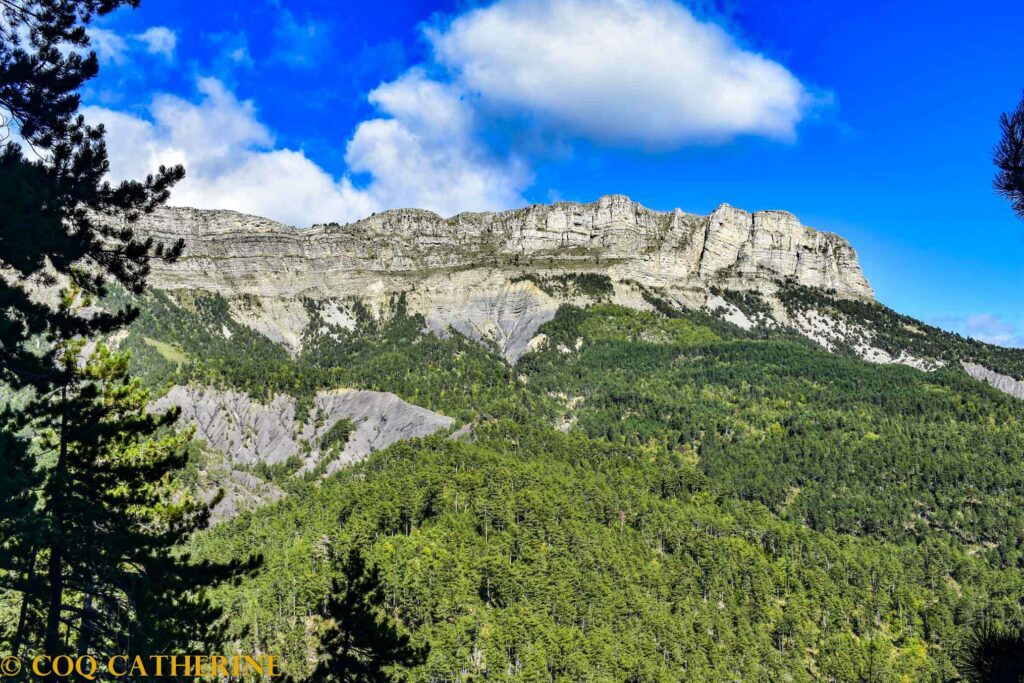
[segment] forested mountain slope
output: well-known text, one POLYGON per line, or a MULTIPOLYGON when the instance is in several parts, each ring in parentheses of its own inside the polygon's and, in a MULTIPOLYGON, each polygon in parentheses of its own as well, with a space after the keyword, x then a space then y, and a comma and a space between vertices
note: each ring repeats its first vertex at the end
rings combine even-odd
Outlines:
POLYGON ((803 227, 785 212, 746 213, 724 206, 708 216, 652 211, 616 195, 588 205, 566 204, 444 219, 423 211, 386 212, 349 226, 320 226, 300 231, 239 214, 175 209, 145 220, 155 237, 187 237, 184 261, 153 274, 157 287, 138 300, 142 315, 115 343, 131 351, 134 367, 166 405, 183 408, 181 427, 196 426, 192 463, 182 477, 208 497, 225 488, 215 526, 190 543, 198 557, 241 558, 260 548, 265 562, 255 575, 214 593, 242 650, 277 653, 296 677, 311 671, 325 623, 319 611, 343 558, 354 549, 381 573, 381 614, 429 653, 423 663, 394 673, 413 681, 956 680, 961 652, 980 626, 1024 626, 1024 401, 1024 353, 959 337, 898 314, 874 301, 851 248, 842 238, 803 227))
POLYGON ((184 256, 174 264, 156 263, 151 282, 173 298, 182 296, 187 307, 191 291, 217 295, 224 324, 219 330, 228 340, 239 325, 277 344, 272 355, 300 355, 310 331, 335 326, 351 330, 362 318, 382 319, 395 314, 390 305, 401 296, 409 313, 423 316, 426 327, 443 336, 451 330, 495 348, 512 364, 537 345, 540 326, 552 319, 561 304, 587 305, 598 299, 646 311, 658 305, 709 311, 746 329, 764 327, 791 329, 828 349, 879 363, 901 363, 929 371, 952 364, 1008 393, 1024 397, 1022 354, 952 335, 900 315, 875 302, 852 246, 839 236, 804 226, 787 211, 746 212, 723 204, 707 216, 651 210, 618 194, 587 204, 565 202, 494 213, 465 213, 446 219, 426 211, 393 209, 347 225, 328 224, 299 229, 235 212, 167 208, 141 218, 137 231, 162 241, 185 240, 184 256))
MULTIPOLYGON (((1024 403, 971 379, 952 361, 963 352, 1012 373, 1017 354, 963 340, 925 341, 911 352, 943 361, 933 371, 861 361, 853 337, 827 351, 792 328, 768 321, 773 306, 760 296, 719 289, 714 296, 761 324, 745 329, 720 318, 729 311, 684 309, 645 288, 646 312, 603 302, 609 285, 595 279, 538 280, 545 287, 572 287, 581 305, 563 304, 514 366, 492 348, 452 331, 438 336, 396 296, 381 317, 354 305, 353 322, 325 320, 311 301, 301 350, 292 353, 231 318, 229 302, 217 294, 155 292, 147 296, 143 315, 122 344, 133 351, 136 366, 158 387, 189 384, 245 391, 259 401, 288 394, 299 411, 313 409, 318 391, 342 387, 392 393, 414 405, 455 418, 453 428, 422 440, 402 441, 330 476, 283 467, 255 468, 253 473, 288 494, 282 501, 245 511, 193 540, 199 556, 243 556, 260 547, 266 560, 258 575, 215 593, 243 647, 281 653, 293 673, 309 671, 322 623, 316 611, 330 587, 334 558, 356 547, 381 571, 386 615, 430 650, 426 663, 406 672, 410 680, 828 680, 947 680, 955 676, 957 651, 979 622, 1024 624, 1021 565, 1024 403)), ((871 302, 848 310, 848 302, 782 283, 779 299, 796 311, 809 300, 822 315, 896 315, 871 302)), ((871 347, 885 349, 879 324, 871 347)))

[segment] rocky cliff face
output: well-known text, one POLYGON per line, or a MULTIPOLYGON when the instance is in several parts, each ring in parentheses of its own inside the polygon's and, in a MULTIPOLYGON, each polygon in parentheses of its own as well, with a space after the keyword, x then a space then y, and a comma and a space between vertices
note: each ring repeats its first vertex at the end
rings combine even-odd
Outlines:
POLYGON ((196 491, 204 501, 211 502, 219 491, 224 493, 211 512, 211 520, 216 523, 232 517, 242 511, 276 501, 286 496, 282 488, 253 474, 253 469, 260 465, 284 465, 292 459, 298 458, 297 471, 330 474, 400 440, 425 436, 450 427, 454 419, 406 402, 391 393, 345 389, 318 392, 305 416, 297 416, 296 399, 280 394, 265 403, 256 401, 245 392, 179 385, 151 405, 151 410, 159 413, 173 406, 180 410, 178 426, 195 428, 195 436, 218 456, 199 471, 196 491), (325 436, 343 418, 351 421, 351 430, 340 443, 325 444, 325 436))
MULTIPOLYGON (((704 306, 711 286, 772 293, 786 277, 805 285, 834 289, 838 297, 868 299, 874 296, 850 244, 839 236, 805 227, 792 215, 781 211, 745 212, 724 204, 707 216, 650 210, 623 196, 611 195, 589 204, 561 203, 493 213, 463 213, 447 219, 426 211, 404 209, 384 212, 348 225, 320 225, 302 230, 230 211, 165 208, 140 220, 138 232, 165 241, 185 239, 185 256, 175 264, 155 264, 151 284, 168 290, 197 288, 217 292, 230 299, 234 318, 296 350, 310 317, 301 299, 330 302, 358 299, 377 312, 397 293, 405 293, 410 311, 423 314, 432 328, 442 333, 448 326, 472 337, 495 343, 509 360, 517 360, 540 325, 550 319, 562 300, 516 278, 525 275, 557 276, 568 273, 596 273, 608 276, 614 284, 614 302, 643 306, 637 287, 658 288, 685 305, 704 306)), ((343 317, 348 314, 334 303, 324 303, 343 317)))
POLYGON ((805 285, 834 288, 841 297, 870 299, 873 295, 850 244, 839 236, 805 227, 791 214, 780 211, 746 212, 723 204, 708 216, 650 210, 623 196, 611 195, 589 204, 561 203, 493 213, 465 213, 446 219, 425 210, 392 210, 346 225, 321 225, 302 230, 230 211, 165 208, 140 220, 139 231, 163 240, 185 238, 186 256, 174 266, 155 266, 152 284, 163 288, 196 287, 229 293, 283 296, 361 293, 360 285, 381 278, 385 287, 410 285, 429 277, 436 270, 495 268, 511 271, 545 269, 606 272, 615 279, 631 278, 654 286, 704 286, 712 284, 751 287, 790 277, 805 285))

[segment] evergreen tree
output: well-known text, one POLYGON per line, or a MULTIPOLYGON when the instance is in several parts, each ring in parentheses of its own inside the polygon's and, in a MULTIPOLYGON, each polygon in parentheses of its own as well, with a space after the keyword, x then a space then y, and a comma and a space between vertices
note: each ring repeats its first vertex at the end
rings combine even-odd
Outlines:
POLYGON ((410 646, 408 637, 401 633, 380 614, 381 590, 379 574, 376 568, 368 568, 359 552, 351 551, 342 565, 342 579, 333 581, 331 593, 322 608, 321 614, 330 624, 320 647, 320 660, 309 680, 315 683, 371 683, 388 681, 388 669, 393 666, 413 666, 423 662, 424 653, 410 646))
MULTIPOLYGON (((26 440, 4 429, 0 434, 0 590, 11 590, 17 593, 27 594, 35 590, 37 570, 36 549, 41 545, 40 530, 35 516, 36 494, 42 474, 36 468, 26 440)), ((19 654, 33 617, 28 601, 23 601, 9 633, 9 651, 15 655, 19 654)), ((15 422, 14 415, 9 407, 0 411, 0 424, 9 425, 15 422)), ((0 630, 0 643, 4 640, 4 633, 0 630)))
POLYGON ((92 127, 78 114, 80 86, 98 72, 95 53, 80 54, 90 43, 84 28, 96 14, 105 14, 122 5, 136 5, 138 0, 1 0, 0 11, 0 139, 17 134, 38 159, 28 159, 13 141, 0 148, 0 202, 5 207, 0 217, 0 265, 11 274, 0 281, 0 380, 17 386, 30 385, 49 388, 63 380, 57 369, 54 349, 40 349, 26 343, 43 333, 62 339, 107 333, 121 326, 136 314, 131 308, 116 312, 96 311, 87 319, 45 305, 30 297, 25 284, 52 284, 71 281, 86 295, 102 295, 111 279, 136 292, 143 291, 151 257, 174 258, 181 252, 181 243, 168 249, 150 240, 137 240, 130 226, 139 216, 166 201, 171 186, 185 175, 182 167, 164 168, 144 181, 126 181, 114 186, 103 179, 109 169, 102 125, 92 127))
POLYGON ((1009 629, 997 626, 987 619, 978 624, 966 640, 958 658, 958 667, 965 680, 971 683, 1018 683, 1024 680, 1024 633, 1017 629, 1009 629))
POLYGON ((994 158, 998 171, 994 183, 997 192, 1010 200, 1014 210, 1020 218, 1024 218, 1024 100, 1023 98, 1014 112, 1002 114, 1000 120, 1002 136, 995 149, 994 158))
POLYGON ((208 609, 196 586, 214 584, 237 567, 191 564, 188 557, 173 555, 172 548, 207 520, 207 509, 172 487, 169 474, 183 462, 183 437, 158 435, 174 416, 153 417, 144 412, 147 397, 127 375, 126 359, 102 349, 83 362, 86 340, 101 338, 131 321, 138 313, 131 305, 107 311, 93 305, 113 282, 136 294, 144 290, 151 258, 174 260, 183 245, 166 246, 134 237, 132 223, 167 200, 171 186, 184 176, 182 167, 162 168, 154 176, 113 185, 103 179, 109 169, 102 125, 91 126, 78 114, 81 86, 97 73, 97 58, 89 49, 88 23, 122 6, 136 7, 139 0, 0 0, 0 140, 19 139, 27 152, 11 141, 0 147, 0 331, 0 383, 21 391, 28 404, 4 411, 0 444, 0 585, 22 593, 20 616, 10 640, 15 650, 30 643, 51 656, 75 647, 80 651, 164 651, 183 648, 215 636, 216 613, 208 609), (64 296, 59 306, 48 303, 59 287, 64 296), (27 434, 38 436, 30 449, 27 434))
POLYGON ((128 373, 128 355, 114 353, 101 344, 83 364, 79 362, 84 340, 66 344, 64 362, 75 366, 80 381, 56 399, 63 421, 41 433, 44 450, 57 453, 57 463, 51 468, 43 492, 44 541, 48 556, 45 651, 52 654, 73 648, 79 652, 163 654, 217 641, 217 611, 209 609, 199 586, 215 585, 235 572, 238 565, 192 564, 189 557, 170 552, 195 530, 206 526, 209 508, 175 486, 172 474, 184 464, 189 434, 166 429, 178 417, 173 410, 156 416, 145 409, 151 398, 128 373))

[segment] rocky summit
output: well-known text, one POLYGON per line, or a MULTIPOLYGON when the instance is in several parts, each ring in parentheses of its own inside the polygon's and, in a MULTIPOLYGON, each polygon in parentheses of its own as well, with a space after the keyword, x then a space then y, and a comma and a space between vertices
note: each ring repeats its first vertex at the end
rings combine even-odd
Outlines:
POLYGON ((464 213, 448 218, 423 210, 394 209, 348 224, 323 224, 301 229, 230 211, 164 208, 139 220, 137 231, 161 241, 185 240, 185 254, 176 264, 155 264, 151 284, 165 290, 198 288, 220 294, 232 301, 232 316, 295 351, 311 318, 303 300, 321 302, 323 318, 343 326, 352 320, 346 301, 359 300, 377 315, 402 293, 411 313, 422 314, 431 328, 442 333, 450 327, 475 339, 492 341, 511 362, 523 354, 540 325, 552 318, 560 302, 571 299, 571 292, 554 293, 537 284, 549 279, 589 273, 607 277, 613 285, 609 300, 633 307, 645 307, 642 291, 653 290, 682 305, 697 308, 708 305, 712 287, 773 295, 784 281, 827 289, 840 299, 873 300, 873 294, 851 245, 838 235, 803 226, 794 215, 783 211, 746 212, 723 203, 708 216, 648 209, 622 195, 610 195, 588 204, 563 202, 492 213, 464 213))

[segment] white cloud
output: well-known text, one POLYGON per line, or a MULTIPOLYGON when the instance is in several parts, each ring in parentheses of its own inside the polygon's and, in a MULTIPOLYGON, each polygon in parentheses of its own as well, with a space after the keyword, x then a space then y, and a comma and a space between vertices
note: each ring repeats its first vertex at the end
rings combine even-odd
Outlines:
POLYGON ((996 315, 988 313, 978 313, 966 316, 961 325, 957 325, 966 335, 985 342, 1002 346, 1016 347, 1024 346, 1024 338, 1019 334, 1014 326, 996 315))
MULTIPOLYGON (((87 31, 90 41, 90 47, 96 54, 101 63, 107 63, 117 65, 124 65, 132 48, 128 41, 113 30, 96 27, 90 27, 87 31)), ((152 27, 141 33, 130 35, 131 39, 143 45, 148 53, 164 56, 168 60, 172 59, 177 42, 177 37, 174 31, 166 27, 157 26, 152 27)))
POLYGON ((611 144, 673 147, 692 142, 723 141, 745 133, 783 140, 793 139, 796 125, 814 102, 807 90, 785 67, 745 48, 718 26, 697 20, 689 10, 670 0, 502 0, 493 5, 468 12, 444 27, 426 30, 439 62, 448 68, 463 87, 496 109, 525 113, 567 135, 611 144))
POLYGON ((112 180, 143 177, 162 164, 184 164, 187 171, 187 178, 174 189, 170 203, 177 205, 233 209, 266 216, 297 225, 305 225, 315 221, 350 220, 374 210, 369 201, 346 180, 337 181, 299 151, 275 148, 272 133, 257 120, 252 103, 240 101, 217 80, 206 78, 197 82, 202 98, 197 104, 168 94, 154 98, 146 118, 90 106, 83 111, 89 120, 107 123, 112 180))
POLYGON ((131 36, 136 40, 145 44, 147 51, 151 54, 161 55, 168 60, 172 60, 177 43, 177 37, 176 33, 167 27, 159 26, 153 26, 142 33, 131 36))
POLYGON ((87 31, 92 49, 96 54, 101 63, 124 64, 128 50, 128 46, 125 40, 119 35, 111 30, 96 27, 92 27, 87 31))
MULTIPOLYGON (((339 178, 324 170, 299 150, 279 148, 251 102, 239 101, 217 78, 199 79, 200 96, 196 102, 169 95, 156 96, 144 117, 93 107, 88 113, 94 121, 106 121, 114 179, 143 176, 161 163, 183 163, 189 175, 172 194, 173 204, 236 209, 299 225, 325 221, 349 221, 386 208, 417 207, 451 215, 460 211, 498 209, 525 204, 522 194, 532 178, 529 159, 515 143, 501 154, 488 142, 501 127, 526 122, 559 145, 582 137, 599 143, 668 148, 694 142, 716 142, 747 134, 789 140, 813 101, 806 88, 782 66, 746 49, 715 24, 698 21, 688 10, 670 0, 499 0, 495 4, 465 13, 445 26, 426 29, 437 62, 414 67, 395 80, 378 85, 367 97, 379 114, 358 124, 343 149, 347 173, 339 178)), ((285 9, 276 28, 277 58, 294 67, 307 65, 326 43, 328 27, 311 20, 301 22, 285 9)), ((243 34, 237 39, 216 36, 233 63, 250 60, 243 34)), ((109 54, 118 54, 116 41, 107 41, 109 54)))
POLYGON ((239 100, 218 80, 206 77, 196 82, 202 99, 197 103, 165 94, 154 99, 145 118, 94 106, 84 112, 91 121, 107 123, 112 180, 143 177, 160 165, 182 163, 188 175, 172 192, 172 205, 235 209, 302 226, 317 222, 354 220, 383 209, 404 206, 427 208, 449 215, 461 210, 480 209, 522 203, 518 191, 526 179, 514 163, 492 160, 474 140, 469 111, 445 88, 411 73, 396 82, 379 87, 370 97, 386 116, 361 123, 348 145, 346 160, 353 172, 370 174, 368 187, 358 189, 347 176, 337 180, 298 150, 276 148, 271 131, 258 121, 253 103, 239 100))
POLYGON ((367 191, 380 206, 415 206, 429 208, 446 215, 464 211, 504 208, 524 203, 521 192, 529 182, 529 174, 524 164, 516 158, 496 159, 478 139, 474 112, 452 88, 426 78, 421 70, 413 69, 394 82, 383 84, 369 94, 369 100, 389 118, 378 118, 361 123, 347 146, 345 160, 352 171, 373 176, 367 191))

